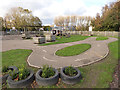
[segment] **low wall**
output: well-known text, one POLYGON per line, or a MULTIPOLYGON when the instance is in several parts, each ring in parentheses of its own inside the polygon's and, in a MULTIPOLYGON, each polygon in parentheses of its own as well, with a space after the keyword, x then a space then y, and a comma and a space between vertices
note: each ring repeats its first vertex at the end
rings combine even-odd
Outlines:
MULTIPOLYGON (((101 36, 118 36, 119 33, 120 35, 120 32, 112 31, 62 31, 63 35, 65 33, 70 33, 72 35, 88 35, 101 36)), ((44 31, 44 33, 51 33, 51 31, 44 31)))
MULTIPOLYGON (((63 35, 65 33, 70 33, 72 35, 88 35, 101 36, 118 36, 119 33, 120 35, 120 32, 112 31, 62 31, 63 35)), ((0 35, 20 35, 23 33, 19 32, 15 33, 11 32, 13 33, 0 32, 0 35)), ((39 32, 32 31, 27 32, 32 36, 34 36, 38 33, 40 32, 38 31, 39 32)), ((44 31, 44 34, 52 34, 52 31, 44 31)))

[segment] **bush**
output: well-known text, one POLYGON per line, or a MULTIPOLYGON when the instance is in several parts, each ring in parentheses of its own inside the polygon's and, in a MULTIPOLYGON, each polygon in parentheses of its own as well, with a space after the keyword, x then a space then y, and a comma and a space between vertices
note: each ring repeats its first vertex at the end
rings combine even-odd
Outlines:
POLYGON ((64 72, 66 75, 73 76, 77 75, 77 71, 71 66, 69 66, 65 68, 64 72))
POLYGON ((14 69, 13 71, 8 74, 12 77, 12 80, 16 79, 18 75, 16 73, 14 69))
POLYGON ((18 69, 20 70, 16 73, 14 70, 11 74, 10 72, 10 76, 12 77, 12 79, 17 81, 22 80, 28 77, 30 73, 28 69, 24 67, 24 66, 23 64, 21 68, 18 69))
POLYGON ((8 66, 3 66, 2 71, 4 73, 8 71, 8 66))
POLYGON ((10 71, 8 66, 4 66, 2 69, 2 75, 4 75, 8 74, 12 71, 11 69, 10 71))
POLYGON ((44 65, 42 69, 42 72, 41 77, 45 78, 49 78, 55 75, 55 71, 54 73, 53 68, 48 66, 49 65, 44 65))

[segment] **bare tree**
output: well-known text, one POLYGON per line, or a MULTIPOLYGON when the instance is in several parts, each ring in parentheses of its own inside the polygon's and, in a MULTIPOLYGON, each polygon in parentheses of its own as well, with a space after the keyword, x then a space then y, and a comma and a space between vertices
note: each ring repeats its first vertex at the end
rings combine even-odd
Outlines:
POLYGON ((66 27, 68 27, 70 22, 70 16, 66 16, 65 18, 64 16, 64 22, 66 27))
POLYGON ((90 26, 92 19, 92 17, 88 16, 78 16, 72 15, 74 16, 64 16, 66 17, 61 16, 55 17, 54 22, 55 25, 58 26, 62 26, 62 27, 66 26, 67 28, 71 23, 72 28, 71 26, 71 31, 73 26, 75 28, 78 30, 88 30, 89 25, 90 26))
POLYGON ((73 15, 72 17, 71 15, 71 27, 72 25, 75 29, 76 28, 77 20, 77 16, 73 15))

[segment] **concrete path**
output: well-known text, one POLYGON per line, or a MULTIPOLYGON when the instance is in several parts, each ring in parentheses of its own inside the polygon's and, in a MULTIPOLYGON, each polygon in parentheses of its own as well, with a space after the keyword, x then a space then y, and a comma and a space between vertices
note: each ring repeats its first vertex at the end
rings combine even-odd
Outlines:
POLYGON ((45 64, 51 65, 56 68, 60 68, 64 66, 72 65, 76 67, 81 66, 88 65, 98 61, 104 58, 108 55, 109 51, 108 47, 108 43, 112 42, 117 40, 117 38, 111 38, 111 36, 108 40, 96 41, 96 37, 91 37, 84 40, 75 42, 66 43, 62 44, 51 45, 45 46, 37 46, 35 43, 34 45, 32 40, 3 40, 2 43, 2 51, 5 51, 13 49, 32 49, 33 51, 30 56, 29 56, 27 61, 29 65, 34 67, 38 67, 38 68, 43 66, 45 64), (55 53, 56 51, 65 47, 66 47, 77 44, 83 44, 81 43, 86 43, 91 44, 91 48, 88 50, 79 55, 74 56, 70 56, 64 57, 55 55, 55 53))

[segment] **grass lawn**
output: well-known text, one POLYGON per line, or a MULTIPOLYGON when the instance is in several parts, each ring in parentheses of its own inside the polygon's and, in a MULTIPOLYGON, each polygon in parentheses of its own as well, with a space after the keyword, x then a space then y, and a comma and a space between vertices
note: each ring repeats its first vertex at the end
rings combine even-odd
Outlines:
POLYGON ((61 56, 71 56, 78 55, 87 50, 92 46, 89 44, 78 44, 76 45, 75 45, 63 48, 63 49, 57 51, 56 54, 56 55, 61 56))
POLYGON ((32 50, 18 49, 14 50, 11 50, 3 52, 2 53, 2 66, 10 66, 14 65, 12 66, 16 65, 14 66, 19 66, 23 64, 23 65, 27 66, 26 61, 28 56, 31 54, 32 50))
POLYGON ((61 81, 60 79, 59 84, 52 86, 47 86, 45 87, 41 86, 38 87, 42 88, 109 88, 110 81, 111 83, 113 79, 113 77, 112 76, 114 72, 116 65, 117 67, 118 62, 118 58, 120 59, 120 56, 118 57, 118 41, 116 41, 109 44, 109 46, 110 52, 108 56, 104 59, 101 61, 97 63, 92 64, 88 66, 80 67, 78 67, 81 72, 82 76, 83 76, 83 78, 78 84, 74 85, 69 85, 65 84, 62 82, 61 81))
POLYGON ((80 87, 78 86, 85 88, 85 87, 100 88, 107 88, 109 87, 109 83, 112 82, 113 79, 112 76, 114 72, 115 68, 116 67, 118 63, 118 59, 119 57, 120 59, 120 55, 118 58, 118 46, 118 41, 116 41, 109 44, 110 53, 109 56, 108 56, 103 60, 98 63, 92 64, 92 65, 80 68, 81 71, 83 71, 85 76, 84 77, 84 82, 80 84, 77 84, 76 87, 80 87))
POLYGON ((49 45, 58 44, 65 43, 78 41, 83 40, 89 37, 90 37, 92 36, 88 36, 74 35, 70 35, 72 36, 68 38, 64 37, 61 38, 57 36, 56 42, 45 43, 43 44, 38 44, 41 46, 49 45))
MULTIPOLYGON (((117 67, 118 61, 118 57, 120 60, 120 56, 118 56, 118 41, 116 41, 109 44, 109 46, 110 52, 108 56, 106 58, 99 62, 94 64, 88 65, 90 66, 78 67, 80 70, 82 74, 83 78, 78 84, 74 85, 69 85, 65 84, 60 81, 59 82, 57 85, 51 86, 47 86, 43 88, 108 88, 110 83, 111 81, 112 83, 113 78, 112 76, 114 72, 116 65, 117 67)), ((29 56, 32 51, 33 50, 28 50, 18 49, 16 50, 11 50, 4 52, 2 52, 2 63, 3 67, 5 65, 12 66, 10 65, 21 66, 22 64, 25 65, 27 68, 28 66, 26 62, 27 57, 29 56)), ((39 69, 33 68, 31 68, 35 71, 36 71, 39 69)), ((39 86, 37 86, 41 88, 43 87, 39 86)))
POLYGON ((102 40, 107 40, 108 38, 109 37, 100 36, 96 38, 97 41, 102 40))
POLYGON ((22 63, 25 67, 27 67, 34 70, 35 71, 39 69, 35 68, 32 68, 28 66, 27 61, 28 56, 32 53, 32 50, 24 49, 18 49, 14 50, 11 50, 3 52, 2 53, 2 67, 5 66, 14 66, 21 67, 22 63))

